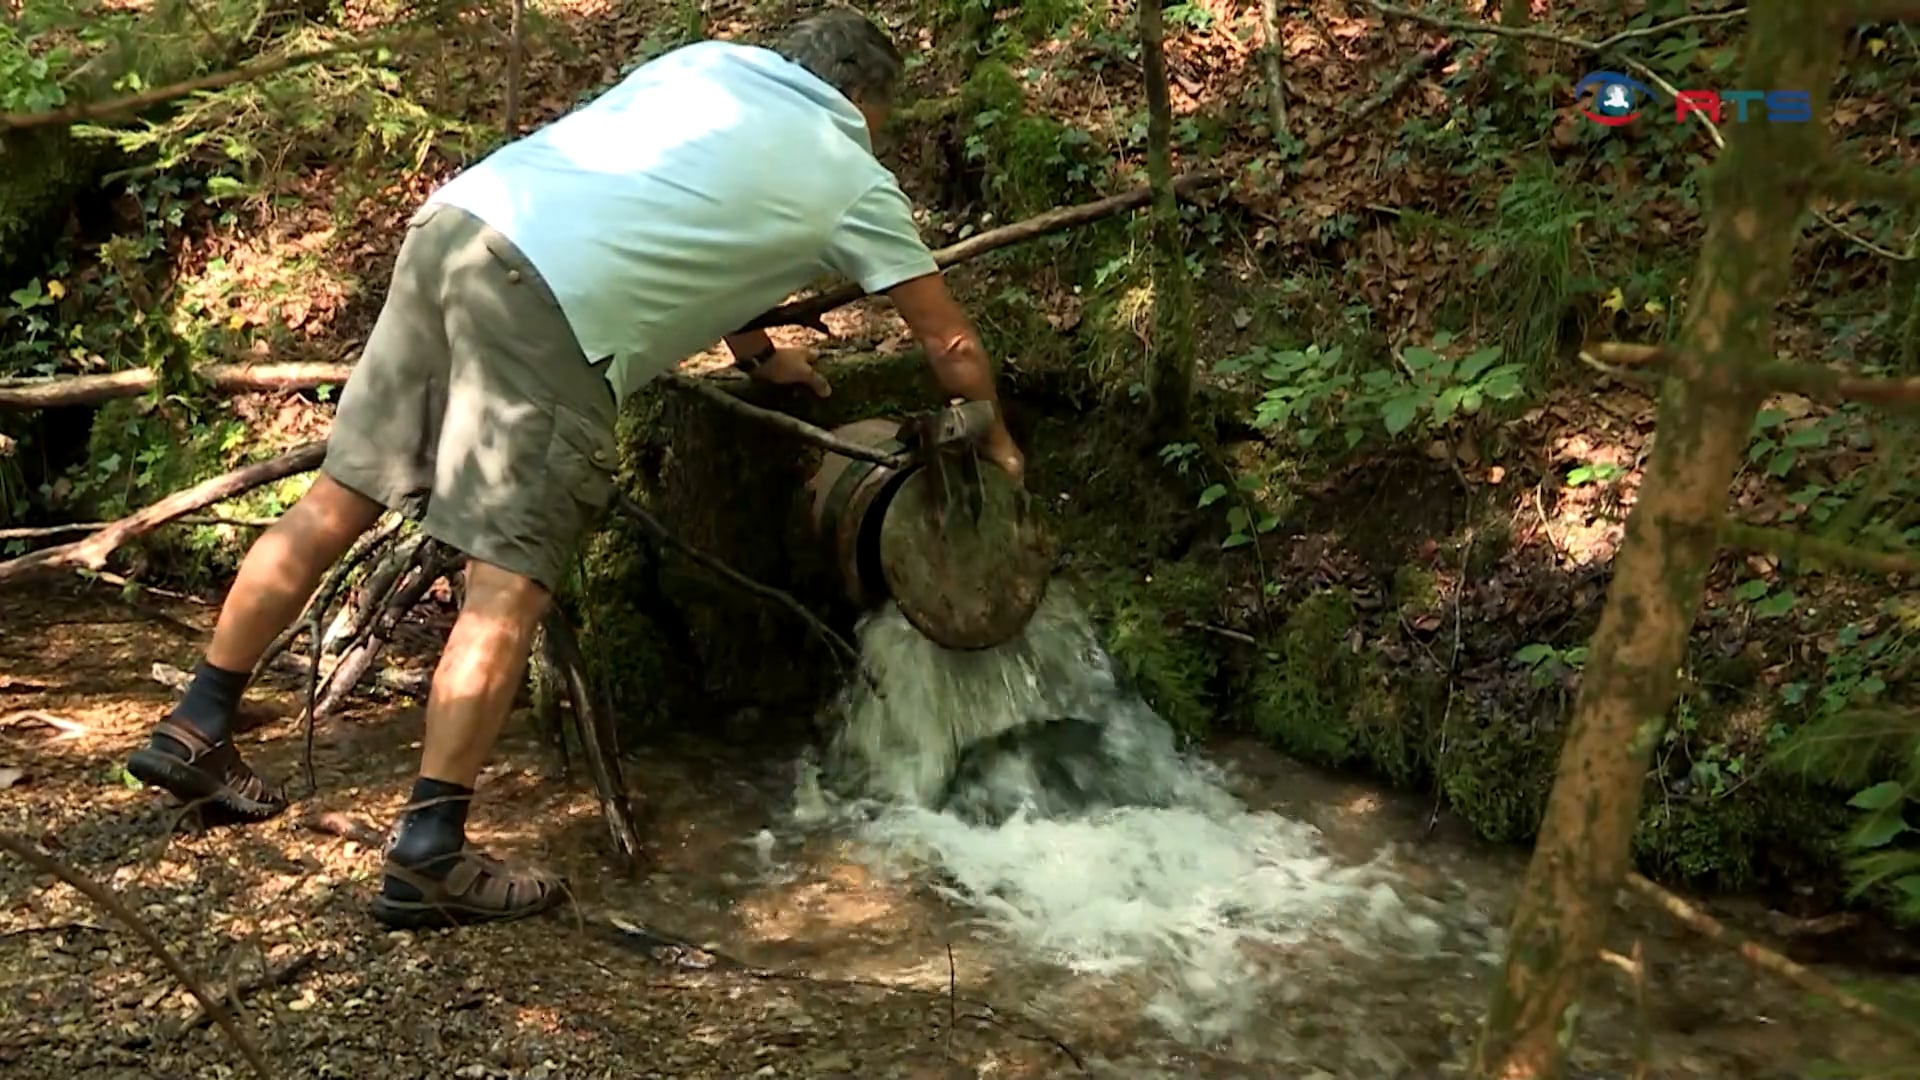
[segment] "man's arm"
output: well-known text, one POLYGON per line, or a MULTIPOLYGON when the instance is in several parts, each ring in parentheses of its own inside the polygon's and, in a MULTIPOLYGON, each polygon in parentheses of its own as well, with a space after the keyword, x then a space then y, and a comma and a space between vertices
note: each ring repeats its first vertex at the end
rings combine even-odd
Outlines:
POLYGON ((993 403, 998 421, 983 447, 990 457, 1017 478, 1023 473, 1024 460, 1006 428, 990 362, 971 323, 951 295, 913 220, 911 205, 895 183, 888 181, 873 186, 844 213, 826 252, 828 263, 869 292, 888 296, 923 347, 940 385, 951 396, 993 403))

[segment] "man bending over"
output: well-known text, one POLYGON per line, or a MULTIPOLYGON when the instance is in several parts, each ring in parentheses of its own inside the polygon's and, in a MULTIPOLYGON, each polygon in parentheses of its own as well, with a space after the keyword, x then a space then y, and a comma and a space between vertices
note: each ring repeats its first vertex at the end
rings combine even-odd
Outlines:
MULTIPOLYGON (((130 773, 185 800, 205 800, 257 821, 284 811, 287 798, 242 762, 230 738, 232 714, 265 647, 303 608, 325 573, 387 508, 420 515, 424 532, 468 555, 465 602, 432 678, 420 772, 392 835, 374 915, 395 927, 518 917, 548 909, 562 897, 559 879, 536 870, 503 865, 466 846, 465 823, 475 784, 523 679, 532 637, 583 533, 611 500, 617 403, 688 356, 724 338, 739 367, 764 380, 829 392, 809 350, 775 348, 763 332, 730 333, 830 269, 889 297, 919 339, 942 387, 952 396, 998 403, 988 358, 918 235, 907 198, 870 148, 902 72, 902 59, 883 31, 852 9, 835 8, 796 24, 775 49, 702 41, 646 64, 589 105, 495 152, 439 189, 410 220, 382 312, 340 400, 322 472, 309 491, 247 554, 184 697, 127 764, 130 773)), ((1001 421, 986 440, 986 454, 1017 478, 1023 458, 1001 421)))

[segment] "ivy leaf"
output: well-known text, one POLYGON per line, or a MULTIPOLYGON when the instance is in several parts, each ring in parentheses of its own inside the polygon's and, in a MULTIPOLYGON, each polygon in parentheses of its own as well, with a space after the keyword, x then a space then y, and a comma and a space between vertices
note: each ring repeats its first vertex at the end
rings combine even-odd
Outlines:
POLYGON ((1403 432, 1412 424, 1418 412, 1420 400, 1416 395, 1401 395, 1386 402, 1381 406, 1382 417, 1389 434, 1397 435, 1403 432))
POLYGON ((1251 536, 1241 532, 1235 532, 1224 540, 1221 546, 1223 550, 1231 549, 1251 543, 1251 536))
POLYGON ((1227 490, 1224 485, 1216 483, 1206 488, 1199 496, 1197 505, 1200 509, 1211 505, 1227 495, 1227 490))
POLYGON ((1531 667, 1535 666, 1554 654, 1554 647, 1540 643, 1533 643, 1523 647, 1514 654, 1514 659, 1524 665, 1531 667))
POLYGON ((1239 506, 1230 508, 1227 514, 1227 521, 1230 528, 1236 533, 1246 532, 1250 524, 1250 518, 1246 508, 1239 506))
POLYGON ((1743 583, 1734 589, 1734 596, 1741 601, 1752 602, 1764 597, 1771 589, 1771 583, 1761 579, 1754 579, 1743 583))
POLYGON ((1898 782, 1889 780, 1876 784, 1857 793, 1849 800, 1849 806, 1864 810, 1881 810, 1893 805, 1905 796, 1905 786, 1898 782))
POLYGON ((1897 809, 1874 813, 1864 818, 1847 836, 1847 845, 1859 849, 1874 849, 1883 847, 1910 829, 1897 809))
POLYGON ((1498 360, 1504 350, 1499 346, 1494 346, 1474 352, 1461 361, 1457 374, 1458 378, 1464 381, 1474 379, 1498 360))
POLYGON ((1763 600, 1755 605, 1754 612, 1757 617, 1765 619, 1777 618, 1785 615, 1792 610, 1798 599, 1797 594, 1791 589, 1786 589, 1763 600))

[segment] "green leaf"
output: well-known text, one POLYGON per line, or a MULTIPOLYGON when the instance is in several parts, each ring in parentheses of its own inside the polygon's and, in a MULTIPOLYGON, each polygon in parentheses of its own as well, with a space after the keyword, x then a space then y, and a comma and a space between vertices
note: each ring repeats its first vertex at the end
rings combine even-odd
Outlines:
POLYGON ((1460 380, 1472 380, 1493 365, 1504 352, 1501 346, 1493 346, 1472 353, 1461 361, 1456 374, 1460 380))
POLYGON ((1523 647, 1514 654, 1515 660, 1529 667, 1536 666, 1546 659, 1554 655, 1556 651, 1552 646, 1540 643, 1533 643, 1523 647))
POLYGON ((1754 612, 1757 617, 1769 619, 1784 616, 1792 610, 1798 599, 1797 595, 1790 587, 1755 604, 1754 612))
POLYGON ((1386 401, 1381 408, 1382 418, 1389 434, 1398 435, 1407 429, 1413 422, 1417 415, 1421 401, 1417 395, 1402 395, 1386 401))
POLYGON ((1268 513, 1263 516, 1256 525, 1257 531, 1262 534, 1270 532, 1280 524, 1280 518, 1277 514, 1268 513))
POLYGON ((1197 506, 1203 508, 1211 505, 1227 495, 1227 489, 1224 485, 1216 483, 1209 486, 1199 496, 1197 506))
POLYGON ((1897 810, 1876 812, 1862 819, 1846 836, 1847 846, 1857 849, 1874 849, 1884 847, 1896 838, 1911 830, 1897 810))
POLYGON ((1426 370, 1440 361, 1441 357, 1430 349, 1414 346, 1403 351, 1403 360, 1409 368, 1417 372, 1426 370))
POLYGON ((1483 391, 1477 387, 1471 387, 1466 390, 1462 396, 1461 407, 1461 413, 1468 415, 1476 415, 1484 403, 1483 391))
POLYGON ((1243 492, 1254 492, 1263 484, 1261 478, 1253 474, 1243 474, 1236 480, 1236 487, 1243 492))
POLYGON ((1848 805, 1857 809, 1868 810, 1881 810, 1893 805, 1905 797, 1905 786, 1898 782, 1889 780, 1870 786, 1855 794, 1849 801, 1848 805))
POLYGON ((1741 601, 1752 602, 1764 597, 1771 589, 1771 583, 1761 579, 1754 579, 1742 583, 1733 590, 1734 596, 1741 601))
POLYGON ((1920 874, 1897 879, 1891 883, 1894 888, 1913 900, 1920 901, 1920 874))
POLYGON ((1769 474, 1775 477, 1782 477, 1791 471, 1797 460, 1797 454, 1792 450, 1779 450, 1769 462, 1767 470, 1769 474))
POLYGON ((1225 539, 1221 544, 1222 549, 1231 549, 1251 543, 1252 538, 1245 533, 1235 532, 1225 539))
POLYGON ((1460 386, 1450 386, 1438 395, 1431 406, 1433 420, 1442 424, 1450 419, 1457 409, 1465 391, 1460 386))
POLYGON ((1246 509, 1241 506, 1233 506, 1227 513, 1227 521, 1231 530, 1237 533, 1246 531, 1250 524, 1250 517, 1246 509))

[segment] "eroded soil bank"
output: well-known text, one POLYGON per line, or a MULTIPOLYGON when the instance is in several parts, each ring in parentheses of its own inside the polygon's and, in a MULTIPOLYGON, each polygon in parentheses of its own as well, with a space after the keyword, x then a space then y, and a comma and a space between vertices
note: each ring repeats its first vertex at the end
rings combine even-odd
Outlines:
MULTIPOLYGON (((845 834, 791 824, 796 745, 731 738, 721 725, 644 747, 628 774, 646 809, 651 868, 627 880, 606 862, 604 832, 582 778, 565 778, 519 713, 477 810, 476 837, 506 853, 540 858, 572 875, 578 908, 521 926, 422 934, 384 933, 363 911, 378 865, 374 850, 302 828, 303 815, 336 810, 380 827, 402 799, 417 751, 419 708, 363 702, 317 740, 318 794, 278 821, 250 830, 169 836, 176 814, 122 780, 118 765, 171 694, 148 674, 153 664, 189 664, 212 616, 205 605, 140 603, 62 583, 20 596, 0 617, 0 762, 23 772, 0 797, 0 822, 120 890, 199 971, 218 982, 305 962, 288 983, 249 994, 248 1015, 285 1075, 316 1077, 1040 1077, 1090 1075, 1379 1078, 1444 1076, 1471 1034, 1490 967, 1468 955, 1418 963, 1293 951, 1258 958, 1269 968, 1296 974, 1294 1000, 1264 1003, 1266 1020, 1236 1041, 1189 1046, 1141 1016, 1142 984, 1073 974, 979 930, 978 913, 953 908, 924 880, 876 873, 845 834), (638 949, 604 928, 618 916, 790 975, 760 978, 716 964, 700 950, 638 949), (59 739, 32 711, 85 725, 79 738, 59 739)), ((1 879, 1 1061, 20 1075, 231 1077, 231 1056, 210 1033, 176 1034, 192 1005, 135 942, 66 887, 30 879, 10 863, 1 879)), ((1612 943, 1623 954, 1641 940, 1651 963, 1643 1010, 1615 971, 1596 977, 1579 1066, 1587 1077, 1630 1077, 1638 1032, 1651 1042, 1655 1077, 1800 1077, 1817 1057, 1869 1062, 1889 1048, 1646 912, 1629 912, 1612 943)), ((1234 740, 1210 747, 1252 809, 1272 808, 1322 827, 1332 856, 1355 864, 1396 843, 1408 889, 1434 898, 1464 934, 1502 922, 1519 858, 1442 826, 1429 836, 1430 804, 1297 766, 1257 744, 1234 740)), ((297 696, 285 686, 262 698, 245 750, 301 791, 297 696)))

